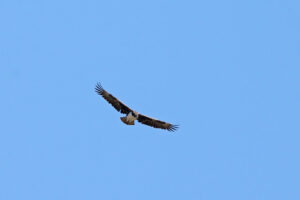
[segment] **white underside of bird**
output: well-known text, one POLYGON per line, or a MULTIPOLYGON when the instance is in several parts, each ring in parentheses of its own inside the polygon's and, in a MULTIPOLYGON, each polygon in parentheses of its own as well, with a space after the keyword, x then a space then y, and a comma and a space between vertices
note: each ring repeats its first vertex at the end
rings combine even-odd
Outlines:
POLYGON ((122 122, 123 122, 128 125, 134 125, 134 121, 137 120, 138 114, 136 111, 133 116, 132 112, 129 113, 129 114, 124 117, 122 117, 120 118, 122 122))

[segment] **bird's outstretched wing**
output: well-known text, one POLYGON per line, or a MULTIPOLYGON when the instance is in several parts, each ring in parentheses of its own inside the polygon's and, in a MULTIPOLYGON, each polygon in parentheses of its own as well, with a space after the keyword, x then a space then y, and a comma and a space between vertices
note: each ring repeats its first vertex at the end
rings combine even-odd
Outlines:
POLYGON ((169 130, 167 131, 172 131, 172 132, 176 130, 176 129, 180 127, 178 125, 174 125, 166 122, 155 119, 144 115, 139 114, 137 120, 141 123, 146 125, 151 126, 155 128, 159 128, 169 130))
POLYGON ((123 103, 115 97, 109 93, 105 90, 103 88, 100 83, 97 83, 96 88, 95 86, 95 91, 100 95, 108 102, 118 111, 124 114, 129 114, 127 113, 133 112, 130 108, 123 103))

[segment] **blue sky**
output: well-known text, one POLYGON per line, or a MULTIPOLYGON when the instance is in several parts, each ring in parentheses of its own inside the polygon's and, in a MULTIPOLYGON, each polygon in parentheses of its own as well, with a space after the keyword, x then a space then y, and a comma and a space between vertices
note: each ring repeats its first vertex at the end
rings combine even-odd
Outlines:
POLYGON ((300 94, 300 36, 300 2, 291 0, 213 1, 55 1, 10 1, 0 1, 0 85, 1 91, 0 108, 1 112, 0 141, 0 199, 10 200, 21 199, 39 200, 68 199, 108 199, 168 199, 211 200, 228 199, 233 200, 300 199, 300 143, 300 94), (174 133, 145 126, 138 123, 134 126, 127 126, 120 121, 121 115, 94 92, 96 82, 101 82, 105 89, 139 112, 159 119, 180 125, 180 129, 174 133))

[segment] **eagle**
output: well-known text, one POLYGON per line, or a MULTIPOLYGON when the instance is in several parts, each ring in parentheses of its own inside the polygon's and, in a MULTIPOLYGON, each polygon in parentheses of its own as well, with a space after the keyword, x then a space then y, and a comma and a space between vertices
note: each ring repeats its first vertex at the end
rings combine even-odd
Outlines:
POLYGON ((118 99, 111 94, 104 90, 100 83, 97 83, 95 89, 96 93, 103 97, 106 101, 112 105, 115 109, 123 114, 127 114, 126 115, 125 117, 120 117, 121 121, 126 124, 129 125, 134 125, 134 121, 136 120, 141 123, 156 128, 165 129, 172 132, 176 130, 179 126, 175 125, 162 121, 143 115, 133 110, 123 103, 118 99))

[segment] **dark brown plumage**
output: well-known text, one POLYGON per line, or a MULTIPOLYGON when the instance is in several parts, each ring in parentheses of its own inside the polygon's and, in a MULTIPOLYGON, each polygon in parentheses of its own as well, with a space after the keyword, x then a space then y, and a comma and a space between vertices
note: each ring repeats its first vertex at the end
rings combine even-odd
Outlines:
POLYGON ((173 125, 169 123, 166 123, 166 122, 154 119, 141 114, 139 114, 137 119, 140 123, 151 126, 155 128, 167 129, 169 131, 175 131, 178 127, 178 125, 173 125))
POLYGON ((105 91, 101 85, 102 84, 97 83, 96 88, 95 87, 96 92, 100 95, 106 100, 118 111, 124 114, 129 114, 132 110, 119 100, 112 95, 106 91, 105 91))

